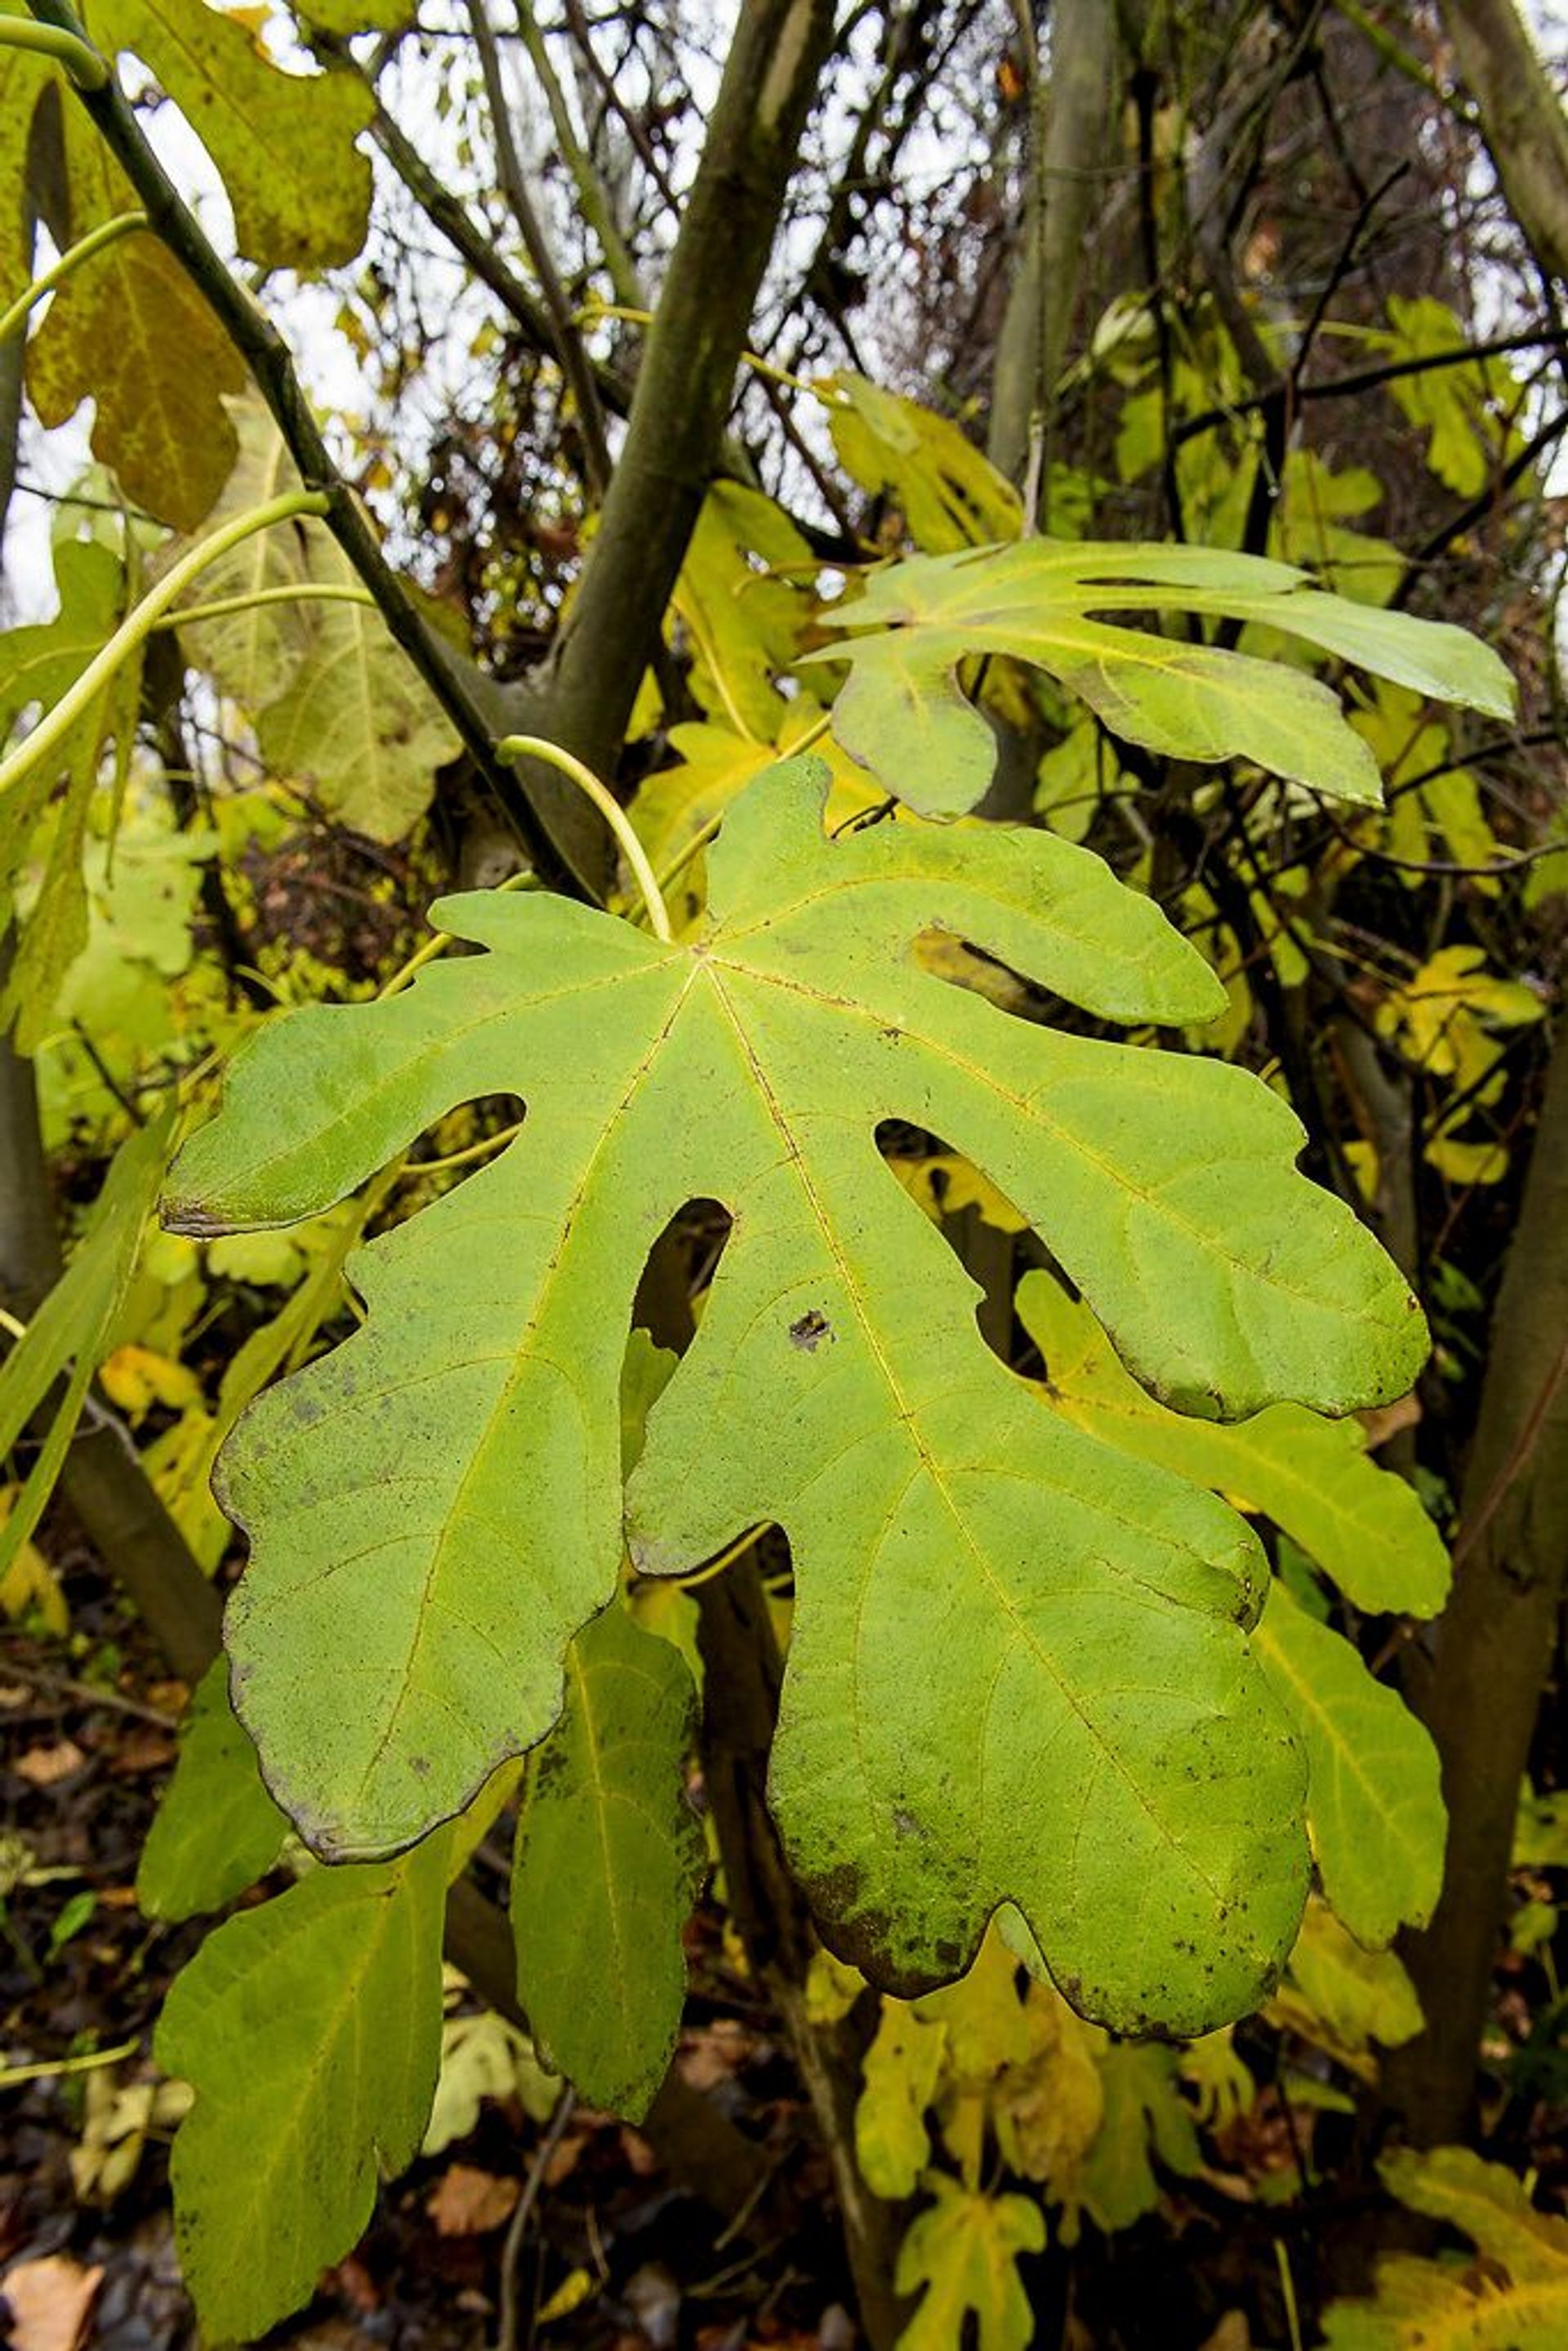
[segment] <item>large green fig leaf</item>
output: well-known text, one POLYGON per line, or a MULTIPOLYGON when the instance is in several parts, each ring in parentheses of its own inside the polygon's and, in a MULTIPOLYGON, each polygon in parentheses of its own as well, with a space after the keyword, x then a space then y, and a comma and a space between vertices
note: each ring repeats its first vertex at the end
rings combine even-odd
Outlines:
POLYGON ((440 2052, 442 1930, 452 1839, 444 1833, 402 1860, 381 1867, 315 1871, 278 1898, 233 1917, 210 1936, 168 1994, 154 2043, 159 2064, 192 2084, 195 2104, 176 2137, 172 2171, 181 2265, 210 2343, 249 2342, 309 2297, 320 2271, 350 2249, 370 2218, 379 2174, 401 2171, 417 2154, 434 2090, 440 2052))
MULTIPOLYGON (((1043 1353, 1046 1391, 1055 1408, 1105 1442, 1222 1493, 1239 1507, 1263 1510, 1320 1563, 1361 1608, 1435 1614, 1450 1580, 1448 1553, 1412 1487, 1366 1457, 1364 1431, 1355 1419, 1329 1420, 1290 1403, 1275 1405, 1241 1423, 1222 1426, 1174 1414, 1144 1393, 1118 1361, 1092 1313, 1043 1271, 1030 1271, 1017 1289, 1019 1319, 1043 1353)), ((1350 1642, 1308 1616, 1276 1580, 1253 1645, 1299 1737, 1308 1761, 1307 1825, 1320 1876, 1337 1914, 1364 1945, 1387 1945, 1401 1924, 1428 1921, 1440 1886, 1447 1829, 1436 1751, 1428 1734, 1395 1692, 1376 1682, 1350 1642)))
POLYGON ((1089 704, 1113 734, 1162 754, 1204 763, 1241 758, 1337 798, 1375 806, 1383 797, 1376 762, 1327 686, 1300 671, 1209 643, 1167 638, 1103 617, 1174 611, 1260 623, 1414 690, 1508 718, 1513 710, 1512 681, 1499 657, 1464 630, 1366 605, 1314 589, 1304 572, 1279 561, 1197 547, 1103 544, 1033 538, 1010 544, 905 560, 873 577, 862 596, 842 608, 842 626, 863 634, 803 659, 849 662, 850 675, 834 707, 835 734, 890 791, 928 815, 951 816, 976 807, 989 785, 997 755, 992 730, 960 686, 959 667, 970 656, 1006 655, 1042 668, 1089 704))
POLYGON ((612 1606, 582 1630, 568 1653, 565 1709, 560 1721, 531 1756, 522 1792, 514 1853, 511 1900, 520 1997, 540 2054, 595 2105, 641 2121, 668 2069, 683 2011, 687 1974, 680 1935, 706 1862, 702 1830, 685 1798, 684 1763, 695 1738, 695 1687, 687 1666, 674 1645, 639 1627, 623 1607, 612 1606))
POLYGON ((1375 1949, 1390 1944, 1401 1924, 1427 1925, 1441 1889, 1447 1828, 1437 1754, 1429 1734, 1395 1691, 1376 1681, 1352 1644, 1310 1616, 1277 1580, 1254 1637, 1257 1652, 1301 1740, 1308 1760, 1308 1824, 1323 1891, 1338 1916, 1364 1945, 1375 1949))
POLYGON ((228 1622, 236 1698, 274 1792, 324 1854, 385 1853, 457 1809, 500 1760, 541 1739, 559 1712, 566 1643, 612 1593, 622 1546, 619 1384, 633 1293, 652 1242, 685 1199, 716 1196, 735 1219, 697 1338, 653 1413, 626 1505, 633 1557, 650 1573, 685 1569, 757 1520, 777 1519, 794 1547, 798 1604, 772 1782, 783 1835, 834 1942, 894 1987, 959 1973, 998 1901, 1015 1899, 1069 1996, 1108 2022, 1195 2030, 1249 2007, 1290 1946, 1305 1885, 1301 1761, 1244 1636, 1265 1588, 1261 1553, 1234 1514, 1166 1471, 1115 1454, 1048 1411, 986 1349, 974 1322, 975 1288, 875 1149, 877 1121, 903 1117, 960 1145, 1029 1217, 1144 1377, 1201 1411, 1241 1413, 1286 1393, 1333 1410, 1405 1392, 1426 1348, 1416 1301, 1363 1228, 1292 1169, 1301 1129, 1281 1100, 1234 1067, 1046 1030, 921 967, 915 942, 933 928, 968 940, 1101 1018, 1184 1023, 1217 1009, 1219 989, 1194 951, 1093 856, 1046 835, 894 824, 825 841, 818 763, 769 770, 729 810, 712 860, 708 927, 673 946, 562 900, 488 894, 442 902, 435 919, 490 953, 437 966, 377 1007, 305 1008, 266 1029, 235 1061, 222 1114, 187 1146, 172 1178, 166 1219, 190 1233, 277 1224, 323 1208, 465 1099, 521 1094, 527 1122, 505 1155, 355 1260, 368 1321, 346 1343, 253 1406, 221 1464, 224 1499, 254 1544, 228 1622))

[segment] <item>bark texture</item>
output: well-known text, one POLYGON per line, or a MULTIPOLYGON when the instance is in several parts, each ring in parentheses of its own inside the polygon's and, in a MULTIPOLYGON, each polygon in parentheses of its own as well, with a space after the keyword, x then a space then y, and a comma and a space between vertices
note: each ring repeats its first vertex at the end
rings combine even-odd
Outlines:
POLYGON ((1510 0, 1443 0, 1442 13, 1460 77, 1472 94, 1480 113, 1483 134, 1506 199, 1542 271, 1554 279, 1568 282, 1568 120, 1521 17, 1510 0))
POLYGON ((1469 2114, 1505 1894, 1520 1784, 1556 1637, 1568 1552, 1568 1034, 1555 1047, 1520 1218, 1497 1302, 1476 1438, 1465 1478, 1453 1595, 1437 1628, 1431 1672, 1418 1702, 1441 1755, 1449 1826, 1444 1892, 1429 1929, 1407 1939, 1405 1954, 1428 2021, 1424 2033, 1387 2060, 1385 2091, 1414 2139, 1432 2145, 1460 2137, 1469 2114))

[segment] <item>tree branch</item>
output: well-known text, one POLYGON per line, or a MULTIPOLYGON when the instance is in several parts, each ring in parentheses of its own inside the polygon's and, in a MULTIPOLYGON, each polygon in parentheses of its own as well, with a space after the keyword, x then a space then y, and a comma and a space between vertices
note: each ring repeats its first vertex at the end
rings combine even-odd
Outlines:
POLYGON ((611 464, 595 384, 567 296, 530 196, 513 131, 511 112, 501 71, 499 54, 484 0, 468 0, 468 14, 490 108, 500 184, 538 278, 549 320, 556 354, 576 402, 583 442, 586 476, 594 496, 602 498, 610 482, 611 464))
MULTIPOLYGON (((564 780, 536 769, 526 792, 493 752, 493 740, 507 728, 498 686, 428 628, 404 582, 388 563, 368 517, 332 460, 282 337, 225 266, 165 172, 113 76, 102 89, 76 93, 131 182, 153 229, 211 307, 250 368, 307 486, 328 494, 327 526, 377 604, 390 630, 453 723, 477 769, 549 879, 579 891, 591 887, 601 869, 602 851, 591 816, 564 780)), ((79 37, 82 28, 66 0, 34 0, 39 16, 79 37)))

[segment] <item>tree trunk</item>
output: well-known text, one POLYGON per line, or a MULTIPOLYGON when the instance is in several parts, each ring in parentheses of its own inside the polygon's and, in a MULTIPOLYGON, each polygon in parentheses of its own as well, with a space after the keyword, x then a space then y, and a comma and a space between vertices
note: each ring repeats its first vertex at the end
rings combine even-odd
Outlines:
POLYGON ((647 342, 622 448, 588 561, 545 675, 524 690, 535 705, 528 725, 564 744, 601 775, 611 771, 721 450, 735 378, 819 74, 832 40, 834 11, 830 0, 750 0, 743 6, 702 156, 647 342))
POLYGON ((1429 1929, 1406 1938, 1405 1953, 1427 2016, 1427 2031, 1386 2062, 1385 2093, 1415 2140, 1432 2145, 1461 2135, 1469 2113, 1504 1901, 1521 1780, 1557 1633, 1568 1542, 1568 1031, 1554 1050, 1520 1217, 1498 1300, 1475 1442, 1464 1482, 1453 1597, 1438 1625, 1431 1674, 1417 1701, 1440 1752, 1449 1825, 1444 1891, 1429 1929))
POLYGON ((1049 86, 1036 61, 1030 73, 1030 165, 1018 254, 994 362, 988 454, 998 469, 1015 480, 1022 475, 1033 440, 1040 444, 1041 510, 1048 513, 1048 438, 1051 410, 1063 365, 1088 231, 1111 183, 1105 172, 1113 124, 1111 95, 1118 46, 1113 0, 1056 0, 1052 9, 1049 86))
POLYGON ((1568 282, 1568 119, 1512 0, 1443 0, 1442 14, 1460 75, 1479 109, 1483 134, 1508 204, 1542 271, 1554 279, 1568 282))

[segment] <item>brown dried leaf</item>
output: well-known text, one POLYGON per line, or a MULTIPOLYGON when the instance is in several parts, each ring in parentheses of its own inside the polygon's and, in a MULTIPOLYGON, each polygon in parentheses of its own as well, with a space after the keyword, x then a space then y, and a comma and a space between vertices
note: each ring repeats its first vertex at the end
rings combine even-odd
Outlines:
POLYGON ((29 1749, 18 1759, 14 1767, 16 1775, 36 1788, 47 1790, 71 1776, 86 1763, 87 1758, 82 1749, 68 1739, 48 1747, 39 1746, 29 1749))
POLYGON ((55 2255, 19 2263, 9 2271, 4 2281, 4 2294, 13 2314, 9 2339, 14 2351, 74 2351, 104 2273, 101 2264, 87 2269, 66 2255, 55 2255))
POLYGON ((448 2168, 426 2201, 426 2210, 441 2236, 462 2237, 486 2233, 503 2225, 516 2208, 521 2190, 517 2179, 497 2177, 473 2166, 458 2163, 448 2168))

